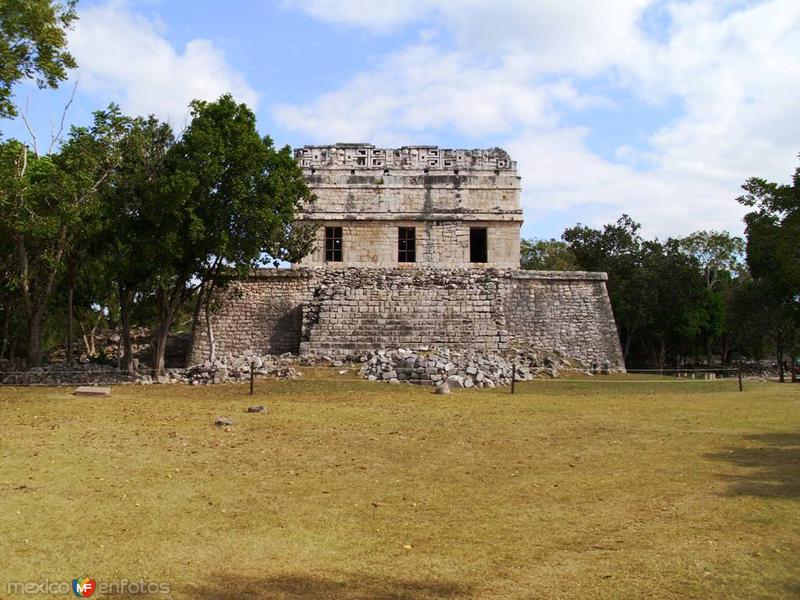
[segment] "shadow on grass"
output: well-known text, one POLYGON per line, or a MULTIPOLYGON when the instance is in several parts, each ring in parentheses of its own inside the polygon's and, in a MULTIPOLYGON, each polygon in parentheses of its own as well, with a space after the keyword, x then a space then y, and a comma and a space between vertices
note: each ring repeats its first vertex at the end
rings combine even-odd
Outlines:
POLYGON ((183 591, 186 596, 203 600, 241 600, 254 599, 277 600, 313 599, 376 600, 398 600, 402 599, 421 600, 448 598, 454 599, 467 597, 470 591, 468 587, 453 583, 440 581, 397 579, 362 576, 339 580, 309 575, 283 575, 263 577, 236 577, 228 575, 216 578, 205 584, 192 585, 183 591))
POLYGON ((787 498, 800 500, 800 433, 776 433, 745 436, 745 440, 759 445, 743 447, 730 447, 726 451, 705 455, 710 459, 727 462, 739 467, 748 469, 747 473, 722 476, 731 484, 727 495, 744 495, 766 497, 787 498))

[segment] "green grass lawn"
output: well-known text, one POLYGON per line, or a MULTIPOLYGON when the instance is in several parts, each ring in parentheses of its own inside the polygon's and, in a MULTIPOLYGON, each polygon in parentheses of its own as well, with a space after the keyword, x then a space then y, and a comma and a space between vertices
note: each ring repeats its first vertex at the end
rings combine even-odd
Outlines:
POLYGON ((443 398, 424 388, 369 383, 326 370, 306 370, 308 378, 290 382, 259 381, 251 398, 246 385, 117 387, 110 398, 78 398, 65 388, 0 388, 0 597, 10 598, 7 581, 65 581, 85 575, 102 582, 126 580, 168 583, 171 593, 151 596, 216 600, 251 598, 782 598, 800 596, 800 386, 747 382, 741 394, 733 381, 642 382, 640 378, 522 382, 513 396, 507 390, 461 390, 443 398), (218 415, 237 421, 229 432, 213 426, 218 415), (245 414, 252 404, 266 404, 270 414, 245 414))

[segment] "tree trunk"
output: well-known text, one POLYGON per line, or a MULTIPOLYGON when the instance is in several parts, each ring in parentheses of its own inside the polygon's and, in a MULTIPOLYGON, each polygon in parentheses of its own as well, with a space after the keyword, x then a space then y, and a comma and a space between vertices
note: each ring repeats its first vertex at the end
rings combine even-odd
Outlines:
POLYGON ((629 353, 632 342, 633 335, 626 335, 623 351, 623 360, 627 365, 628 357, 629 353))
POLYGON ((706 351, 707 367, 710 368, 712 367, 712 342, 710 338, 709 337, 706 341, 706 351))
POLYGON ((153 333, 153 377, 157 378, 164 375, 165 369, 165 356, 166 344, 168 337, 170 327, 168 322, 163 322, 158 324, 153 333))
POLYGON ((723 342, 722 351, 722 364, 726 366, 730 365, 731 344, 730 339, 726 337, 723 342))
POLYGON ((177 292, 171 296, 167 293, 163 286, 159 286, 156 291, 156 325, 154 329, 152 346, 153 352, 153 378, 157 378, 164 375, 165 369, 165 353, 167 340, 178 301, 177 296, 177 292))
POLYGON ((43 355, 41 333, 41 322, 42 316, 41 311, 37 311, 29 320, 28 327, 28 342, 27 365, 29 368, 41 365, 43 355))
POLYGON ((70 281, 67 292, 67 320, 66 343, 66 354, 67 364, 71 366, 73 361, 73 302, 74 286, 70 281))
POLYGON ((122 348, 121 356, 122 361, 119 367, 130 373, 133 373, 133 365, 132 346, 130 332, 130 306, 131 294, 121 284, 118 289, 118 293, 120 305, 121 344, 122 348))
POLYGON ((5 305, 3 309, 3 315, 4 317, 2 333, 2 342, 0 345, 0 360, 4 359, 9 343, 10 321, 10 309, 8 305, 5 305))
POLYGON ((52 292, 58 270, 68 239, 66 225, 62 225, 59 231, 58 240, 51 267, 47 274, 42 287, 37 294, 33 294, 25 237, 21 234, 14 235, 19 263, 20 283, 20 288, 28 319, 28 335, 29 333, 27 367, 40 366, 42 358, 41 322, 52 292))
POLYGON ((779 381, 781 383, 785 383, 785 377, 783 359, 783 341, 780 336, 777 341, 776 358, 778 363, 779 381))

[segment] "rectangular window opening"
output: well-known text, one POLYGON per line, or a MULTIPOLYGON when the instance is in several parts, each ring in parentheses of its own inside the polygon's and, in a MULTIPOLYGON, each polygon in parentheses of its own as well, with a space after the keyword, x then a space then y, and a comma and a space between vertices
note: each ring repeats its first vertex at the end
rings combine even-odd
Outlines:
POLYGON ((416 244, 415 227, 398 227, 398 262, 405 263, 412 263, 416 262, 416 244))
POLYGON ((484 263, 488 262, 487 228, 472 227, 474 228, 470 228, 470 263, 484 263))
POLYGON ((343 258, 342 251, 342 227, 325 227, 325 262, 342 262, 343 258))

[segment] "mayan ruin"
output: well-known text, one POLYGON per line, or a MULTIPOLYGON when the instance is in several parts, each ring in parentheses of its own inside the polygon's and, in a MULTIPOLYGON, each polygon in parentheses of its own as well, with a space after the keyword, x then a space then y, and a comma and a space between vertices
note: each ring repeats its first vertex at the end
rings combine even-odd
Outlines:
MULTIPOLYGON (((603 273, 527 271, 519 270, 521 211, 519 196, 521 187, 516 162, 502 149, 455 150, 426 146, 380 149, 368 144, 339 144, 332 146, 304 146, 294 154, 316 199, 297 219, 318 224, 316 249, 290 269, 261 269, 237 284, 220 305, 213 322, 216 353, 301 354, 315 356, 344 357, 375 349, 443 347, 499 354, 517 342, 559 353, 584 365, 604 364, 621 371, 624 366, 603 273)), ((208 338, 201 329, 193 342, 191 362, 202 362, 209 353, 208 338)))

